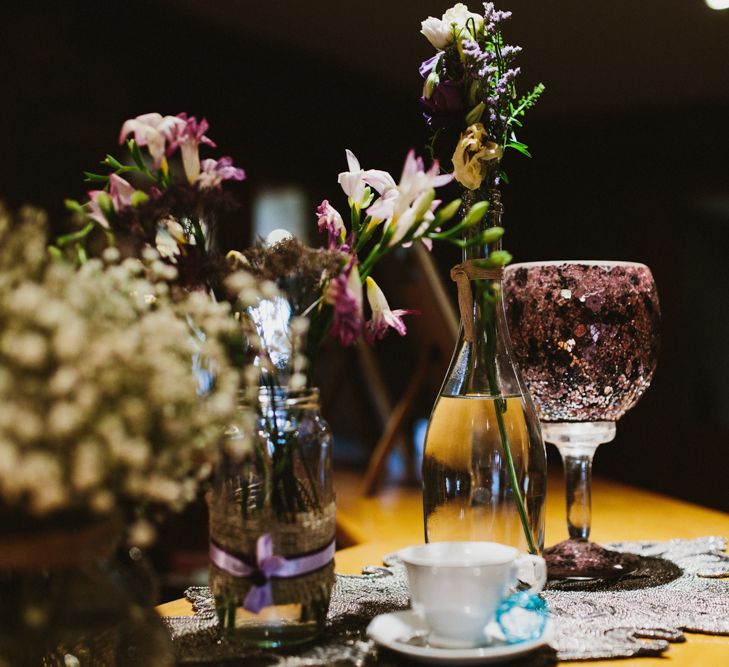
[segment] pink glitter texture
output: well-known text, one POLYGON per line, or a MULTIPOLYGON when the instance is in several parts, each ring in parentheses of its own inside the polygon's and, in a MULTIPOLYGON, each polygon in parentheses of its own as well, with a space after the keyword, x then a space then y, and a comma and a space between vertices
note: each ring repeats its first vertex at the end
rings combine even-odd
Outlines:
POLYGON ((654 282, 649 268, 640 264, 617 262, 565 262, 515 264, 507 268, 504 281, 504 297, 510 334, 518 364, 542 420, 553 422, 616 421, 634 405, 649 385, 655 370, 659 348, 660 307, 654 282))

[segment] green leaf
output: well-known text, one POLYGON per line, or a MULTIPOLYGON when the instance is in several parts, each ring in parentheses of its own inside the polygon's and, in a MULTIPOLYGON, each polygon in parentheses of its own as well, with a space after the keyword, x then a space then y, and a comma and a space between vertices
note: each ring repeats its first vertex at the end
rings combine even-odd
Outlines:
POLYGON ((521 142, 515 141, 510 141, 505 145, 504 149, 511 148, 526 156, 530 158, 532 157, 529 151, 527 146, 521 142))
POLYGON ((500 171, 499 173, 499 177, 501 181, 508 185, 510 182, 508 176, 505 171, 500 171))
POLYGON ((63 258, 63 254, 61 250, 57 247, 53 245, 49 245, 47 249, 50 256, 54 259, 59 260, 63 258))
POLYGON ((84 171, 85 181, 90 182, 104 182, 104 183, 108 182, 109 177, 106 175, 96 174, 88 171, 84 171))
POLYGON ((146 170, 146 166, 139 145, 132 139, 127 141, 127 146, 136 165, 142 170, 146 170))

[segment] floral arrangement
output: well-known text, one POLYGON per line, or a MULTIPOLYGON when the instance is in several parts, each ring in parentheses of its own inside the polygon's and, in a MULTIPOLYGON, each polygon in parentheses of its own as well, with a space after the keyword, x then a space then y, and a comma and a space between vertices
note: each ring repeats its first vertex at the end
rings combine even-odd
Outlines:
MULTIPOLYGON (((421 23, 421 32, 437 50, 435 55, 420 64, 420 73, 424 80, 421 102, 431 134, 428 147, 433 156, 444 150, 451 157, 454 178, 462 186, 465 214, 482 204, 489 208, 485 229, 479 227, 466 230, 466 238, 478 237, 479 242, 466 246, 462 263, 452 269, 451 274, 457 282, 465 343, 475 347, 471 355, 484 365, 485 385, 478 388, 494 396, 502 397, 496 354, 500 310, 502 306, 501 269, 513 259, 510 253, 502 249, 501 203, 500 185, 508 180, 501 166, 502 157, 509 148, 530 157, 527 146, 516 138, 516 129, 522 126, 521 119, 545 89, 541 83, 525 96, 517 96, 515 83, 521 69, 513 65, 522 48, 505 43, 501 26, 511 16, 511 12, 496 10, 492 2, 483 2, 483 15, 472 12, 460 2, 446 11, 441 18, 429 17, 421 23), (478 312, 482 327, 477 336, 473 331, 474 312, 478 312)), ((501 398, 495 402, 497 425, 517 509, 529 550, 536 553, 535 541, 529 526, 526 505, 519 487, 504 416, 507 408, 506 400, 501 398)))
POLYGON ((71 247, 78 261, 83 262, 91 251, 111 245, 117 246, 124 256, 140 256, 144 247, 157 248, 165 262, 177 268, 176 284, 186 288, 209 288, 221 293, 225 272, 225 263, 211 242, 219 215, 236 207, 236 202, 223 188, 224 182, 245 180, 245 172, 234 165, 230 157, 200 159, 200 147, 216 148, 215 142, 207 136, 209 123, 183 113, 173 116, 149 113, 124 121, 119 136, 119 143, 126 146, 130 157, 123 162, 109 154, 101 163, 108 171, 103 174, 85 172, 87 181, 101 187, 88 192, 88 201, 83 204, 69 198, 65 205, 78 216, 81 228, 56 240, 56 253, 71 247), (178 163, 171 162, 173 157, 180 158, 178 163))
MULTIPOLYGON (((103 265, 88 257, 106 258, 115 253, 138 263, 156 252, 154 289, 164 294, 169 307, 176 311, 193 302, 228 318, 227 330, 219 323, 217 331, 238 332, 244 342, 221 351, 228 356, 220 368, 246 367, 241 379, 251 411, 258 409, 259 431, 264 420, 257 394, 259 386, 270 393, 282 386, 294 391, 312 385, 316 358, 326 336, 332 335, 346 346, 363 339, 373 343, 392 329, 404 336, 406 309, 392 309, 372 274, 379 260, 397 249, 423 242, 429 249, 437 239, 463 247, 485 242, 479 233, 462 240, 463 231, 479 223, 488 206, 475 205, 461 221, 455 221, 461 200, 442 205, 435 190, 453 180, 451 175, 441 175, 437 160, 429 167, 412 151, 407 155, 399 181, 383 170, 363 169, 352 151, 346 151, 347 167, 337 178, 350 208, 348 223, 327 199, 316 210, 317 227, 326 237, 325 248, 311 248, 292 238, 270 246, 259 243, 245 250, 224 253, 213 243, 215 211, 232 205, 222 186, 228 180, 241 180, 245 175, 227 158, 199 160, 200 147, 212 147, 207 124, 183 113, 176 116, 148 114, 124 122, 119 140, 126 143, 131 158, 126 164, 109 155, 102 162, 111 172, 107 174, 86 173, 88 179, 102 186, 88 193, 88 202, 67 201, 81 228, 56 240, 53 254, 73 258, 82 277, 103 265), (173 156, 181 158, 176 170, 170 162, 173 156)), ((275 466, 270 482, 275 506, 288 507, 292 499, 275 497, 292 486, 294 443, 284 444, 280 460, 289 464, 275 466)), ((239 450, 231 453, 242 460, 249 451, 265 458, 265 450, 238 445, 237 437, 227 440, 239 450)), ((189 313, 186 324, 209 335, 210 324, 189 313)), ((99 285, 100 292, 125 286, 99 285)), ((242 431, 255 432, 252 420, 242 431)), ((80 367, 84 360, 80 357, 73 362, 80 367)))
MULTIPOLYGON (((406 334, 405 316, 414 311, 391 308, 386 297, 371 274, 380 260, 397 249, 420 243, 431 249, 433 241, 445 241, 463 248, 483 242, 485 237, 476 235, 464 240, 460 235, 480 222, 487 209, 485 204, 473 207, 462 220, 454 220, 462 202, 459 198, 441 207, 441 200, 436 198, 436 189, 450 182, 453 176, 441 174, 437 160, 427 170, 422 159, 411 150, 406 157, 399 182, 384 170, 363 169, 355 155, 347 149, 346 154, 348 170, 339 174, 338 181, 348 201, 349 224, 345 223, 342 214, 326 199, 316 209, 318 229, 326 236, 326 249, 310 249, 294 239, 284 240, 269 248, 258 246, 243 252, 231 252, 228 256, 232 266, 244 268, 259 276, 276 282, 284 293, 294 295, 281 319, 284 329, 289 315, 299 317, 299 327, 306 326, 305 355, 313 365, 326 335, 332 335, 345 347, 363 338, 371 343, 381 338, 391 329, 402 335, 406 334)), ((311 365, 308 378, 298 369, 286 374, 287 338, 284 334, 280 362, 274 364, 285 374, 288 384, 293 377, 295 384, 302 385, 311 381, 311 365)), ((265 334, 259 327, 259 334, 265 338, 265 334)))
POLYGON ((511 12, 496 10, 492 2, 485 2, 483 15, 471 12, 464 4, 458 3, 444 13, 441 19, 429 17, 422 22, 422 33, 437 50, 436 54, 421 64, 420 73, 425 80, 421 101, 426 119, 431 130, 430 151, 435 154, 443 143, 451 153, 455 178, 465 189, 478 190, 486 180, 487 187, 497 186, 504 175, 500 168, 500 160, 508 148, 529 156, 527 145, 517 140, 515 130, 522 125, 520 119, 545 90, 541 83, 525 96, 517 96, 515 82, 521 70, 513 65, 522 47, 505 44, 501 29, 502 23, 511 17, 511 12))
MULTIPOLYGON (((240 325, 231 317, 228 303, 216 303, 201 291, 192 292, 185 299, 171 301, 167 281, 174 280, 175 270, 148 247, 141 259, 123 259, 115 247, 106 248, 101 259, 88 259, 80 267, 50 258, 46 251, 45 218, 38 212, 26 208, 14 218, 0 207, 0 491, 0 513, 7 527, 29 515, 38 519, 82 515, 90 518, 162 508, 178 510, 195 496, 198 479, 207 473, 222 432, 234 420, 240 373, 230 365, 231 349, 240 349, 240 325)), ((229 288, 248 300, 259 297, 253 278, 237 273, 228 279, 229 288)), ((129 538, 137 543, 148 542, 153 534, 148 521, 134 523, 129 538)))

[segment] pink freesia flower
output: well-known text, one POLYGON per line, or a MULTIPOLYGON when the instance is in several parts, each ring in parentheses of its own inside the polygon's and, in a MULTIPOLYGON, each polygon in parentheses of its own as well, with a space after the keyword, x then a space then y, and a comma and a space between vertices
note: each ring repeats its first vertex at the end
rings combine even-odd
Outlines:
POLYGON ((353 204, 359 208, 363 208, 369 205, 372 200, 372 193, 367 186, 367 179, 379 182, 386 182, 391 181, 394 187, 394 182, 388 173, 380 170, 363 170, 358 160, 351 150, 346 149, 346 154, 349 171, 340 173, 338 177, 338 182, 353 204))
POLYGON ((108 229, 109 224, 98 202, 99 196, 103 194, 111 197, 114 210, 119 211, 124 208, 131 205, 132 196, 136 190, 130 183, 116 174, 111 174, 109 182, 109 189, 108 193, 104 190, 98 190, 87 192, 90 200, 88 204, 88 216, 96 221, 102 226, 108 229))
POLYGON ((393 328, 399 335, 404 336, 407 331, 406 327, 401 317, 408 314, 416 314, 417 311, 400 309, 396 310, 391 310, 384 294, 372 277, 367 277, 366 282, 368 302, 372 311, 372 319, 366 323, 366 329, 368 340, 372 341, 383 338, 389 328, 393 328))
POLYGON ((121 129, 119 137, 119 144, 123 143, 129 134, 133 132, 136 143, 140 146, 147 146, 149 152, 153 159, 154 167, 159 168, 166 153, 167 142, 173 142, 178 134, 185 126, 185 121, 175 116, 163 116, 158 113, 147 113, 125 121, 121 129))
POLYGON ((380 176, 373 178, 368 174, 363 179, 382 195, 367 210, 367 214, 386 221, 386 228, 392 228, 392 236, 389 242, 391 246, 396 245, 408 234, 414 225, 418 224, 414 239, 424 232, 433 218, 434 189, 448 183, 454 178, 452 174, 439 174, 439 163, 435 160, 429 170, 425 170, 423 160, 410 150, 406 158, 399 184, 395 184, 392 178, 384 179, 380 176))
POLYGON ((200 144, 205 144, 214 148, 217 144, 204 134, 210 126, 205 118, 198 122, 195 117, 188 117, 185 112, 178 114, 177 118, 183 121, 184 125, 176 128, 173 138, 166 153, 169 157, 179 145, 181 151, 182 161, 185 174, 190 184, 195 182, 200 173, 200 167, 199 148, 200 144))
POLYGON ((323 200, 317 209, 318 223, 319 232, 328 231, 328 245, 330 249, 338 246, 345 241, 346 233, 346 229, 341 214, 333 207, 329 204, 328 200, 323 200))
POLYGON ((199 189, 219 187, 223 181, 230 180, 234 180, 241 181, 245 179, 246 175, 244 170, 234 166, 231 157, 222 157, 218 160, 212 159, 206 159, 201 162, 201 169, 195 181, 195 183, 199 189))
POLYGON ((334 316, 331 331, 333 336, 338 337, 342 345, 346 347, 356 342, 363 331, 362 288, 358 270, 353 259, 347 269, 330 282, 325 295, 325 301, 334 306, 334 316))

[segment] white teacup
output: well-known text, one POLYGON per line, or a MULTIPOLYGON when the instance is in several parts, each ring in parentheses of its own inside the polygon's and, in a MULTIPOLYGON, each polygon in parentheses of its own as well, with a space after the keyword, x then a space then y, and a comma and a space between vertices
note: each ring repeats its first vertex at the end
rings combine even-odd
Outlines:
POLYGON ((424 620, 430 631, 429 644, 451 648, 467 648, 485 644, 488 640, 485 630, 494 617, 499 604, 512 590, 519 580, 529 583, 532 594, 541 591, 546 581, 547 573, 545 560, 538 556, 525 554, 521 555, 517 549, 503 544, 488 542, 435 542, 403 549, 397 554, 406 566, 413 610, 424 620))

